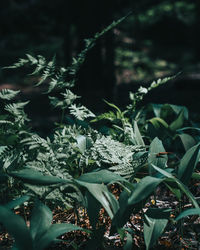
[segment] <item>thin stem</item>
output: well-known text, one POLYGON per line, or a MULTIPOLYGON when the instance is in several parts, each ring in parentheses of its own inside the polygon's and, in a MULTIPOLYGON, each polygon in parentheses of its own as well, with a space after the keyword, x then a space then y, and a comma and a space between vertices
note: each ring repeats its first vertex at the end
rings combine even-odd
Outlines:
POLYGON ((65 109, 62 109, 61 119, 60 122, 60 126, 62 126, 64 118, 65 113, 65 109))

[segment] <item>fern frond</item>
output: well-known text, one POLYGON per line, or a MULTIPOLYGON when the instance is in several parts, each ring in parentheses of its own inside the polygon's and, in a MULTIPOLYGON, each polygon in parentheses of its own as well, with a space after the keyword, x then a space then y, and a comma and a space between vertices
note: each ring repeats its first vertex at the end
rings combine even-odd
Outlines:
POLYGON ((61 93, 62 97, 63 95, 63 100, 58 99, 60 98, 54 97, 49 96, 50 102, 52 105, 53 106, 56 108, 56 107, 60 107, 61 109, 65 109, 70 105, 78 98, 80 98, 80 97, 76 95, 71 91, 67 89, 66 89, 65 93, 61 93))
POLYGON ((0 92, 0 99, 7 100, 9 101, 15 98, 20 92, 20 90, 17 91, 9 89, 2 89, 0 92))
POLYGON ((76 118, 80 120, 82 120, 86 119, 90 117, 95 117, 95 115, 88 109, 84 106, 83 105, 79 106, 75 105, 77 104, 73 104, 69 107, 70 111, 70 115, 71 113, 76 118))
POLYGON ((26 102, 22 102, 9 104, 5 105, 5 108, 4 109, 9 112, 9 113, 15 117, 15 122, 20 124, 24 124, 24 121, 28 121, 29 119, 28 120, 27 116, 24 111, 24 107, 30 102, 28 101, 26 102))
POLYGON ((12 114, 17 115, 22 111, 20 110, 23 110, 25 106, 30 102, 28 101, 24 102, 22 102, 9 104, 5 105, 5 110, 6 110, 12 114))
POLYGON ((49 62, 47 64, 44 68, 43 71, 42 76, 40 80, 36 85, 37 86, 41 85, 45 80, 49 78, 53 75, 55 74, 55 55, 52 60, 49 62))

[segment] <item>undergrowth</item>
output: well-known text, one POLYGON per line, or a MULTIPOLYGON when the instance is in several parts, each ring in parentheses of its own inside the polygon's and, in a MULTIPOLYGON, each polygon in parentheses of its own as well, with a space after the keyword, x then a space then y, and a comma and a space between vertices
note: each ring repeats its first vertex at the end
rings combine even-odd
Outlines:
MULTIPOLYGON (((113 104, 106 101, 111 110, 97 116, 80 102, 80 97, 73 92, 77 74, 86 57, 87 52, 95 45, 95 41, 123 20, 122 18, 91 38, 86 40, 85 48, 72 62, 68 68, 57 66, 55 56, 49 62, 42 55, 34 56, 27 54, 25 59, 21 59, 12 66, 6 68, 13 69, 24 67, 30 67, 32 71, 31 75, 37 76, 38 82, 36 86, 43 84, 48 86, 46 93, 49 97, 50 103, 54 108, 62 110, 62 116, 59 122, 55 124, 54 133, 49 137, 43 138, 33 131, 29 125, 30 121, 23 109, 29 102, 15 102, 19 91, 4 89, 0 91, 1 106, 0 125, 0 198, 1 202, 0 211, 0 221, 15 240, 13 249, 44 249, 52 243, 57 243, 56 238, 64 233, 79 230, 84 231, 88 236, 88 240, 83 244, 75 242, 69 246, 75 249, 104 249, 105 225, 98 226, 99 211, 103 208, 110 219, 109 235, 119 234, 124 249, 132 249, 135 244, 133 240, 138 233, 136 228, 127 224, 134 214, 140 213, 143 220, 139 235, 143 234, 146 249, 153 247, 161 236, 170 230, 183 237, 185 229, 183 223, 187 216, 200 214, 199 203, 195 196, 195 191, 191 186, 191 179, 197 184, 200 177, 198 165, 199 159, 199 129, 189 120, 187 108, 168 104, 162 105, 151 104, 147 107, 138 110, 137 105, 149 91, 172 79, 177 76, 167 77, 153 82, 148 88, 140 87, 136 93, 130 93, 130 105, 123 111, 113 104), (83 208, 88 217, 89 223, 88 229, 70 223, 52 224, 52 213, 49 207, 53 210, 59 206, 66 210, 74 209, 76 214, 83 208), (25 203, 33 208, 29 228, 20 216, 15 214, 12 210, 25 203), (158 190, 167 190, 177 202, 178 207, 166 206, 165 201, 157 203, 158 190), (117 196, 113 194, 112 187, 118 187, 117 196), (101 124, 97 130, 93 124, 101 124)), ((194 237, 198 237, 197 232, 194 237)))

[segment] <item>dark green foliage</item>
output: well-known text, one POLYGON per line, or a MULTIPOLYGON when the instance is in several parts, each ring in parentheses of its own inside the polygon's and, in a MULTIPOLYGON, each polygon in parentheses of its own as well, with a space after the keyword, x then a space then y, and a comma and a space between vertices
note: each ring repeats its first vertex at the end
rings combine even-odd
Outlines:
MULTIPOLYGON (((132 215, 141 212, 144 220, 144 238, 147 249, 153 247, 168 225, 177 225, 170 218, 170 213, 176 213, 176 221, 192 214, 199 214, 199 205, 190 187, 191 178, 200 178, 196 171, 199 160, 199 143, 196 143, 198 137, 185 133, 184 125, 189 125, 187 108, 168 104, 162 105, 152 105, 139 111, 137 105, 149 91, 165 83, 173 77, 155 81, 148 88, 140 87, 137 92, 130 94, 131 104, 123 111, 114 104, 105 101, 114 110, 96 116, 88 109, 79 103, 74 103, 80 98, 71 91, 76 79, 76 75, 85 58, 86 52, 92 48, 96 40, 124 19, 122 18, 91 39, 86 40, 86 47, 73 62, 71 66, 65 69, 56 65, 55 57, 49 62, 42 56, 34 57, 30 55, 8 68, 16 68, 26 65, 34 66, 33 75, 39 76, 39 81, 36 85, 48 83, 47 92, 53 94, 54 88, 59 91, 61 97, 50 96, 50 104, 63 111, 61 122, 56 124, 53 134, 49 137, 43 138, 30 130, 24 108, 29 102, 16 102, 14 99, 19 92, 5 89, 0 92, 0 98, 2 102, 0 121, 0 171, 1 201, 5 199, 5 193, 15 198, 23 194, 27 194, 11 202, 0 206, 0 221, 15 240, 15 249, 44 249, 59 236, 66 232, 82 230, 90 234, 90 239, 87 244, 88 249, 92 249, 96 243, 100 248, 104 236, 105 226, 97 227, 100 208, 104 208, 111 220, 111 228, 110 233, 118 232, 123 242, 127 234, 127 237, 124 249, 131 249, 133 243, 131 234, 132 232, 124 227, 132 215), (52 224, 52 211, 43 203, 47 203, 53 207, 59 205, 66 209, 85 207, 93 230, 89 231, 78 226, 70 224, 52 224), (153 194, 156 201, 157 188, 167 188, 174 196, 180 204, 180 209, 166 209, 158 206, 146 208, 153 194), (22 218, 10 211, 30 199, 30 203, 36 199, 29 226, 28 228, 22 218), (118 200, 110 190, 112 183, 120 187, 118 200), (92 124, 101 122, 106 128, 106 134, 94 128, 92 124), (190 205, 196 207, 189 210, 181 211, 186 197, 190 201, 190 205), (173 145, 177 138, 181 138, 182 145, 177 152, 173 145)), ((199 131, 196 127, 192 126, 188 128, 199 131)))

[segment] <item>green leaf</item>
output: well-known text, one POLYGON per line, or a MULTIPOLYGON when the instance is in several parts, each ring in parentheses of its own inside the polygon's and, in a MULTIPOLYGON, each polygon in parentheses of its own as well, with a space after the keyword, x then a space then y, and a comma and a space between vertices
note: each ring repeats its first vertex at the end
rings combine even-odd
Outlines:
POLYGON ((119 204, 112 193, 110 193, 107 187, 103 184, 95 184, 91 183, 83 182, 79 180, 78 183, 84 187, 92 194, 95 199, 99 201, 100 204, 104 207, 111 219, 112 219, 119 208, 119 204))
POLYGON ((192 176, 193 179, 200 180, 200 173, 193 173, 192 176))
POLYGON ((134 132, 135 136, 136 144, 141 146, 145 146, 145 145, 140 132, 136 121, 134 121, 134 132))
POLYGON ((154 246, 157 240, 162 234, 168 222, 168 218, 170 217, 170 210, 168 209, 153 208, 149 208, 146 213, 145 215, 144 226, 144 237, 146 248, 147 249, 148 249, 154 246))
POLYGON ((184 122, 184 110, 182 110, 179 114, 176 120, 175 120, 171 123, 169 127, 171 131, 175 131, 183 126, 184 122))
POLYGON ((10 211, 11 210, 5 207, 1 206, 0 207, 0 223, 2 223, 4 225, 10 235, 11 234, 14 238, 16 247, 21 250, 33 249, 32 246, 32 239, 29 231, 24 221, 20 216, 16 215, 10 211))
POLYGON ((174 192, 174 194, 180 202, 181 200, 182 194, 180 189, 178 187, 177 189, 177 184, 173 182, 175 181, 171 181, 170 184, 168 183, 169 181, 168 179, 166 183, 165 181, 165 184, 169 189, 173 194, 174 192))
POLYGON ((13 177, 21 180, 26 183, 37 185, 50 185, 62 183, 68 183, 68 181, 63 179, 58 178, 53 176, 44 175, 41 173, 37 171, 30 169, 21 169, 23 170, 9 172, 8 174, 13 177))
POLYGON ((200 208, 191 208, 193 209, 188 209, 183 212, 177 216, 175 220, 177 221, 187 216, 194 215, 200 215, 200 208))
POLYGON ((160 157, 156 155, 159 154, 161 152, 165 152, 165 147, 164 149, 161 139, 160 141, 157 137, 151 142, 149 150, 148 162, 149 164, 149 170, 150 176, 152 173, 152 169, 151 164, 155 164, 153 165, 158 166, 163 169, 164 168, 166 168, 167 161, 168 159, 167 155, 161 155, 160 157))
POLYGON ((78 144, 79 150, 80 148, 81 153, 82 153, 86 152, 84 151, 88 149, 92 146, 92 144, 91 140, 87 137, 82 135, 78 135, 76 139, 78 144))
POLYGON ((10 202, 5 205, 6 208, 9 209, 13 209, 18 206, 22 204, 30 199, 30 196, 26 195, 23 196, 10 202))
POLYGON ((128 200, 128 204, 131 205, 138 203, 143 200, 147 198, 155 189, 163 180, 162 179, 149 176, 145 176, 138 184, 137 183, 134 190, 128 200))
POLYGON ((152 167, 162 174, 168 178, 170 179, 168 179, 163 180, 169 184, 169 186, 171 182, 172 182, 176 183, 179 189, 186 194, 196 208, 199 208, 199 206, 194 196, 193 195, 185 185, 179 180, 170 173, 166 171, 163 169, 161 169, 157 167, 152 164, 152 167))
POLYGON ((48 230, 51 225, 51 223, 53 218, 51 210, 46 206, 39 201, 36 201, 35 204, 32 214, 30 222, 30 230, 33 240, 37 242, 44 233, 48 230))
POLYGON ((149 120, 149 121, 154 127, 156 129, 166 128, 167 129, 168 128, 168 124, 162 119, 158 117, 155 117, 149 120))
POLYGON ((122 182, 126 182, 128 181, 119 175, 107 170, 99 170, 101 171, 92 172, 81 175, 76 181, 86 182, 91 183, 95 183, 99 184, 103 183, 105 184, 112 183, 120 181, 122 182))
POLYGON ((185 150, 186 151, 190 149, 191 147, 195 146, 196 143, 193 137, 187 134, 183 133, 184 134, 180 134, 178 135, 182 143, 185 150))
POLYGON ((82 228, 78 226, 71 224, 64 223, 62 224, 55 224, 51 225, 48 231, 44 234, 42 236, 37 242, 36 246, 35 244, 35 249, 39 250, 43 250, 44 249, 53 241, 59 236, 65 233, 67 233, 73 231, 81 230, 82 231, 89 232, 91 231, 82 228))
POLYGON ((112 103, 107 102, 109 101, 104 100, 105 103, 109 105, 109 106, 114 108, 115 109, 120 113, 118 114, 122 114, 121 110, 114 104, 112 103))
POLYGON ((161 110, 161 109, 163 105, 161 104, 151 104, 152 109, 155 115, 155 116, 160 118, 161 110))
POLYGON ((133 247, 133 242, 132 235, 130 233, 126 232, 126 238, 127 236, 126 243, 123 248, 123 250, 131 250, 133 247))
POLYGON ((13 99, 19 94, 20 90, 17 91, 9 89, 2 89, 0 92, 0 99, 7 100, 11 100, 13 99))
POLYGON ((86 196, 87 204, 86 209, 87 207, 87 213, 89 217, 90 223, 93 229, 96 229, 96 225, 98 221, 98 219, 100 208, 101 207, 100 204, 94 197, 91 193, 87 191, 85 195, 86 196))
POLYGON ((184 115, 184 117, 187 121, 188 119, 188 115, 189 117, 188 113, 188 109, 184 106, 180 106, 171 104, 169 104, 170 106, 177 115, 181 113, 179 112, 183 111, 184 115))
POLYGON ((199 152, 200 148, 200 142, 199 144, 189 149, 186 153, 181 160, 180 164, 178 168, 178 178, 186 185, 188 184, 194 170, 199 160, 199 156, 200 156, 199 152))

